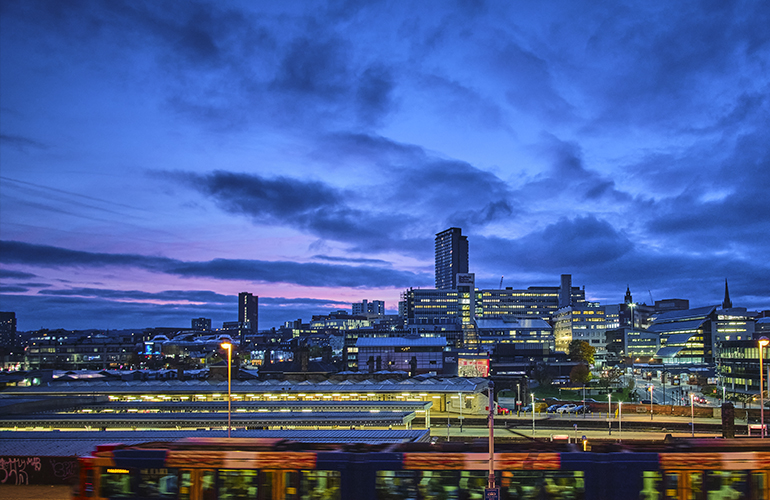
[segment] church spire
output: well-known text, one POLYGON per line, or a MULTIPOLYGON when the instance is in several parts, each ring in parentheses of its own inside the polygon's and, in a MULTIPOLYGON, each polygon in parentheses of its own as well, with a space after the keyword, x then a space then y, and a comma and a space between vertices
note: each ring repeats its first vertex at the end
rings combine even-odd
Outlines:
POLYGON ((630 304, 633 302, 632 297, 630 290, 630 288, 627 284, 627 290, 625 295, 624 302, 626 304, 630 304))
POLYGON ((733 307, 732 303, 729 296, 728 283, 726 278, 725 281, 725 293, 724 300, 722 304, 722 309, 729 309, 733 307))

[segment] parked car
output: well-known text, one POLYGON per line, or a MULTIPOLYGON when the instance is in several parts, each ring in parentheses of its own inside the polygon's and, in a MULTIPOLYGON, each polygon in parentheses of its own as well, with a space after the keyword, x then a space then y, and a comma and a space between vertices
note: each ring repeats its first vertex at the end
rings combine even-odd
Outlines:
POLYGON ((555 404, 548 407, 546 411, 548 413, 554 413, 563 405, 559 404, 555 404))
POLYGON ((583 414, 589 411, 588 407, 584 405, 577 405, 571 412, 571 413, 578 414, 583 414))
POLYGON ((578 406, 574 404, 565 404, 558 408, 557 408, 556 412, 560 414, 566 413, 570 413, 578 406))

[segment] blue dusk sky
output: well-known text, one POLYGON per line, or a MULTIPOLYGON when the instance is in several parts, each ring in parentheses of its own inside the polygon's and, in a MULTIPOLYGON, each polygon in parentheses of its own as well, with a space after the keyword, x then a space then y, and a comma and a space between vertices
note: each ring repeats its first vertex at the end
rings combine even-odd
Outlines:
POLYGON ((434 235, 451 226, 461 227, 469 240, 471 269, 480 289, 504 286, 558 285, 560 274, 569 273, 590 299, 609 304, 622 302, 627 285, 640 303, 669 298, 689 299, 692 307, 720 304, 727 278, 734 306, 770 309, 770 2, 674 1, 338 1, 3 1, 0 5, 0 310, 17 312, 19 330, 189 326, 191 317, 209 317, 215 325, 237 319, 237 292, 248 291, 260 296, 260 329, 342 308, 362 299, 383 300, 391 313, 405 288, 434 286, 434 235))

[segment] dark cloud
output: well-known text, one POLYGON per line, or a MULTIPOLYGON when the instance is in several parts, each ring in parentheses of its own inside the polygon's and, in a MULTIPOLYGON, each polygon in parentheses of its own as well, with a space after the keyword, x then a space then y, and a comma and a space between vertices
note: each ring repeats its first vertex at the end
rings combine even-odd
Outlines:
POLYGON ((63 267, 99 267, 110 266, 142 268, 155 271, 160 271, 174 264, 173 260, 160 257, 148 257, 139 255, 99 253, 65 249, 58 247, 3 240, 0 244, 0 257, 5 264, 22 264, 56 268, 63 267))
POLYGON ((561 96, 554 86, 554 80, 548 62, 532 52, 516 44, 511 43, 492 54, 493 58, 490 62, 491 68, 494 72, 499 72, 506 85, 505 98, 512 106, 528 113, 543 117, 552 123, 561 123, 574 120, 575 111, 570 103, 561 96))
POLYGON ((396 165, 403 165, 416 161, 423 162, 426 158, 426 152, 419 146, 397 142, 379 135, 348 132, 335 132, 320 136, 311 154, 312 158, 332 164, 347 161, 376 165, 382 167, 396 165))
POLYGON ((34 149, 47 149, 47 145, 32 139, 16 135, 0 134, 0 144, 9 146, 20 150, 25 151, 31 148, 34 149))
POLYGON ((36 292, 41 295, 58 296, 74 296, 88 298, 100 298, 119 301, 153 301, 169 303, 195 303, 218 304, 231 304, 238 301, 235 297, 223 295, 208 291, 189 291, 173 290, 158 292, 147 292, 135 290, 122 290, 87 288, 71 288, 69 289, 44 289, 36 292))
POLYGON ((38 277, 35 274, 26 272, 11 270, 4 269, 0 269, 0 279, 28 279, 38 277))
POLYGON ((511 127, 506 121, 506 117, 501 104, 493 99, 483 94, 477 89, 472 88, 459 82, 440 75, 429 74, 422 77, 420 81, 420 87, 431 94, 441 96, 432 102, 437 108, 438 113, 448 122, 461 129, 473 129, 477 127, 493 130, 506 130, 510 132, 511 127))
POLYGON ((346 243, 352 252, 384 252, 393 250, 425 256, 431 246, 425 244, 424 234, 432 234, 444 227, 460 225, 482 226, 514 217, 518 207, 506 183, 495 175, 462 161, 436 158, 417 147, 397 143, 381 137, 362 134, 336 134, 327 137, 325 141, 326 158, 347 161, 363 157, 389 172, 387 179, 372 178, 372 184, 344 190, 325 183, 284 177, 269 178, 255 174, 216 171, 206 175, 180 172, 158 174, 179 181, 209 196, 225 211, 249 217, 261 224, 286 224, 324 239, 346 243), (387 228, 388 238, 383 238, 382 228, 387 228), (382 207, 399 207, 403 208, 384 211, 382 207))
MULTIPOLYGON (((688 168, 695 180, 678 185, 678 192, 668 197, 662 197, 653 204, 646 220, 646 230, 652 235, 663 238, 680 248, 686 248, 692 251, 714 253, 729 252, 740 254, 743 258, 765 260, 770 251, 770 237, 767 232, 770 227, 770 199, 767 189, 770 184, 770 147, 763 134, 754 133, 741 136, 733 146, 728 148, 729 141, 723 141, 707 149, 694 151, 687 155, 689 159, 683 168, 688 168), (712 177, 696 174, 699 165, 711 163, 712 177)), ((665 182, 665 173, 660 171, 660 183, 665 182)))
POLYGON ((245 214, 261 220, 265 218, 281 221, 297 221, 306 220, 308 216, 319 212, 334 211, 341 206, 344 193, 320 182, 308 181, 279 177, 270 179, 259 176, 221 171, 216 171, 208 175, 203 176, 191 174, 187 181, 197 189, 211 196, 228 212, 245 214))
POLYGON ((636 292, 635 299, 648 302, 650 292, 656 300, 667 298, 689 298, 692 307, 720 304, 724 295, 724 279, 729 281, 731 299, 735 305, 752 309, 768 309, 767 299, 770 295, 770 266, 767 262, 747 260, 739 254, 715 258, 710 254, 678 251, 669 249, 661 250, 638 246, 634 251, 630 252, 621 259, 609 262, 601 268, 601 276, 597 271, 581 270, 580 274, 585 277, 587 292, 598 299, 605 300, 613 297, 607 291, 614 287, 614 299, 620 301, 622 284, 630 284, 636 292))
POLYGON ((616 230, 608 223, 593 216, 586 216, 573 219, 563 219, 540 230, 514 240, 508 240, 492 237, 474 237, 473 251, 480 254, 482 265, 487 268, 495 265, 503 269, 513 268, 520 272, 526 270, 540 272, 576 269, 597 269, 612 261, 618 260, 633 249, 633 245, 627 236, 616 230))
MULTIPOLYGON (((585 61, 605 61, 602 66, 591 65, 592 73, 586 73, 582 83, 593 90, 588 93, 601 109, 599 120, 609 127, 628 127, 642 124, 684 129, 718 123, 741 105, 743 85, 733 85, 737 75, 746 64, 760 68, 769 62, 767 25, 770 20, 770 8, 764 3, 681 2, 673 9, 663 9, 643 2, 633 6, 601 6, 581 13, 588 18, 599 19, 586 46, 585 61)), ((752 87, 767 78, 746 83, 752 87)))
POLYGON ((486 288, 497 288, 500 275, 504 275, 504 286, 523 288, 534 285, 558 286, 560 273, 573 274, 573 286, 585 286, 587 298, 606 304, 621 303, 626 286, 630 286, 635 300, 648 303, 663 299, 674 298, 690 299, 691 307, 719 304, 723 298, 725 277, 729 281, 731 297, 735 305, 757 310, 768 309, 767 299, 770 295, 770 264, 765 260, 747 260, 739 253, 715 257, 710 253, 685 251, 675 248, 655 248, 645 244, 632 242, 600 221, 582 220, 557 223, 541 231, 516 240, 474 238, 472 244, 473 253, 471 271, 479 271, 477 264, 481 264, 482 269, 495 269, 493 278, 477 274, 477 285, 486 288), (596 238, 572 236, 595 227, 596 238), (554 234, 563 230, 566 234, 558 238, 554 234))
MULTIPOLYGON (((217 329, 224 322, 237 320, 237 297, 220 296, 210 303, 195 304, 187 303, 152 302, 141 298, 141 292, 127 301, 120 296, 125 292, 110 290, 94 290, 91 296, 74 294, 20 295, 10 291, 2 295, 3 309, 15 311, 20 331, 46 328, 87 329, 91 328, 108 329, 127 328, 142 329, 150 327, 174 327, 182 329, 190 328, 192 318, 205 317, 212 319, 212 326, 217 329), (46 310, 46 315, 40 315, 39 310, 46 310)), ((341 308, 340 303, 330 300, 305 298, 259 297, 259 329, 266 329, 280 325, 289 320, 299 318, 306 322, 313 314, 327 314, 341 308)), ((199 291, 189 291, 190 296, 202 298, 213 292, 199 291)), ((167 291, 156 295, 171 294, 172 302, 177 291, 167 291)), ((158 297, 145 297, 152 300, 158 297)))
POLYGON ((440 158, 415 145, 403 144, 379 136, 360 134, 339 134, 324 138, 325 154, 329 161, 365 161, 391 173, 384 182, 377 186, 374 195, 388 206, 397 207, 409 200, 408 209, 403 209, 399 215, 398 227, 414 228, 409 234, 423 234, 435 232, 436 227, 466 224, 481 226, 491 222, 511 217, 519 209, 507 183, 494 174, 463 161, 440 158))
POLYGON ((345 44, 339 40, 323 40, 311 39, 302 37, 293 41, 288 50, 283 56, 276 77, 271 85, 277 90, 314 96, 320 98, 335 100, 345 93, 348 74, 346 51, 345 44))
POLYGON ((58 268, 65 267, 94 268, 115 267, 144 269, 150 271, 193 278, 204 277, 228 280, 245 280, 261 282, 279 282, 318 287, 367 287, 376 284, 381 287, 404 287, 427 281, 429 277, 406 271, 399 271, 371 266, 350 266, 326 264, 227 259, 218 259, 202 262, 187 262, 161 257, 150 257, 132 254, 112 254, 76 251, 51 246, 30 244, 12 241, 0 241, 0 255, 4 263, 58 268))
POLYGON ((409 217, 396 214, 371 212, 351 207, 349 199, 357 196, 318 181, 304 181, 282 177, 270 178, 254 175, 218 171, 207 175, 176 173, 171 176, 181 179, 193 188, 210 196, 227 212, 249 217, 260 223, 286 224, 326 239, 354 244, 357 251, 382 250, 403 247, 404 242, 398 237, 398 229, 392 230, 388 239, 382 237, 382 227, 398 228, 400 222, 408 225, 409 217))
MULTIPOLYGON (((143 151, 143 158, 108 150, 109 163, 83 144, 109 145, 77 124, 116 115, 110 129, 125 121, 132 130, 188 142, 190 154, 209 154, 212 173, 180 173, 165 177, 188 186, 229 214, 318 238, 309 245, 311 263, 201 258, 195 262, 131 252, 112 254, 9 241, 0 243, 0 262, 7 265, 85 269, 132 268, 176 276, 291 283, 309 286, 419 286, 433 281, 430 275, 396 271, 401 257, 417 258, 429 270, 435 232, 458 225, 470 236, 472 270, 483 276, 504 274, 529 285, 567 271, 588 285, 588 292, 611 298, 621 296, 626 283, 656 296, 719 297, 720 281, 727 277, 738 298, 767 297, 770 214, 769 94, 770 8, 765 3, 685 2, 669 5, 645 2, 587 4, 570 2, 508 8, 465 0, 438 7, 364 2, 333 2, 307 8, 292 4, 271 6, 201 2, 174 3, 81 0, 61 1, 0 1, 5 71, 29 91, 5 90, 3 105, 4 133, 0 138, 4 151, 31 161, 17 164, 18 182, 3 176, 4 207, 12 206, 29 219, 14 216, 8 238, 48 242, 49 233, 32 228, 34 214, 77 216, 81 225, 55 227, 73 233, 56 241, 73 241, 77 231, 106 239, 103 248, 117 248, 111 227, 116 220, 148 237, 149 222, 111 201, 78 193, 116 192, 119 169, 201 168, 202 162, 180 167, 145 136, 125 134, 125 147, 143 151), (53 189, 34 183, 48 168, 73 181, 53 189), (120 103, 145 102, 140 123, 120 103), (295 165, 289 175, 272 163, 279 155, 295 165), (448 142, 467 133, 473 147, 448 142), (37 130, 27 116, 43 116, 37 130), (47 108, 29 106, 38 95, 47 108), (500 143, 483 152, 488 137, 500 143), (32 164, 45 153, 46 167, 32 164), (396 264, 377 259, 386 253, 396 264)), ((130 302, 135 312, 168 314, 167 321, 203 314, 184 301, 194 297, 232 319, 226 297, 193 292, 145 292, 87 288, 73 279, 73 288, 33 294, 62 312, 66 303, 92 305, 108 320, 115 302, 130 302), (180 308, 161 310, 139 302, 165 302, 180 308)), ((1 274, 7 295, 32 295, 46 278, 25 274, 27 267, 1 274)), ((334 307, 331 302, 273 298, 264 302, 291 315, 304 309, 334 307)), ((176 243, 205 234, 207 221, 197 221, 176 243)), ((143 207, 145 193, 125 193, 143 207)), ((168 211, 185 224, 187 213, 168 211)))
POLYGON ((180 263, 166 270, 167 273, 188 277, 208 277, 222 279, 293 283, 305 286, 325 287, 330 286, 358 288, 370 287, 374 284, 383 287, 405 287, 416 282, 425 282, 428 277, 409 272, 378 268, 367 266, 348 266, 312 263, 251 261, 227 259, 216 259, 206 262, 180 263))
POLYGON ((601 199, 611 202, 624 204, 632 201, 632 196, 617 189, 614 180, 586 166, 580 145, 574 142, 562 140, 550 134, 543 134, 541 142, 535 147, 543 157, 548 159, 550 168, 534 182, 523 187, 520 192, 525 192, 537 184, 541 184, 544 188, 556 193, 563 193, 572 198, 579 198, 585 201, 597 201, 601 199))
POLYGON ((359 120, 363 123, 369 125, 378 125, 380 120, 391 110, 395 83, 394 76, 390 70, 381 65, 376 65, 367 68, 359 77, 356 98, 359 120))
POLYGON ((191 318, 204 317, 212 318, 218 326, 224 321, 237 320, 237 297, 230 305, 186 304, 178 304, 118 301, 109 299, 73 296, 41 295, 23 295, 3 294, 2 299, 4 304, 16 313, 20 331, 44 328, 86 329, 90 328, 111 329, 161 327, 176 327, 182 329, 190 328, 191 318), (40 315, 39 310, 46 310, 46 315, 40 315))

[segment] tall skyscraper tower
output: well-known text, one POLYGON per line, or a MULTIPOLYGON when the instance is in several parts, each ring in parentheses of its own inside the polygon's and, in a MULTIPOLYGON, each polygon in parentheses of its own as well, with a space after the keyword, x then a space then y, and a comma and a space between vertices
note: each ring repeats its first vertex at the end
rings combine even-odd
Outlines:
POLYGON ((453 227, 436 234, 435 243, 435 289, 453 289, 457 288, 457 273, 468 273, 469 266, 468 247, 467 237, 462 235, 461 229, 453 227))
POLYGON ((255 296, 247 292, 240 292, 238 298, 238 316, 239 326, 242 331, 248 330, 253 333, 256 333, 258 328, 258 296, 255 296))

